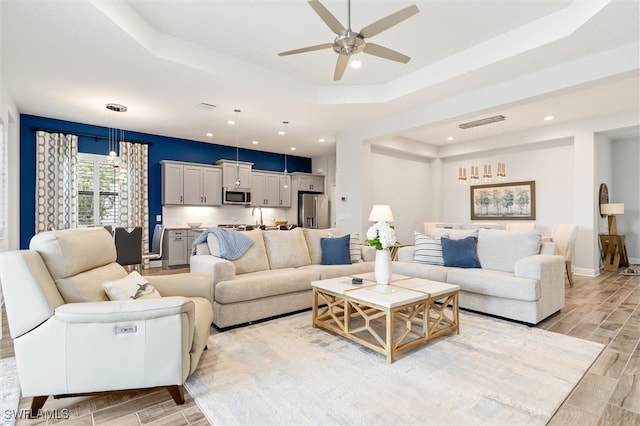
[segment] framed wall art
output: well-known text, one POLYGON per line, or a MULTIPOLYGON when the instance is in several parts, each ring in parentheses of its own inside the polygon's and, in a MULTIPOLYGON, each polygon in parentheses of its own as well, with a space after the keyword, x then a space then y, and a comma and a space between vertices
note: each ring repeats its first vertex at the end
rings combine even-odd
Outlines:
POLYGON ((470 195, 471 220, 535 220, 536 216, 535 211, 535 181, 518 182, 478 185, 470 186, 470 195))

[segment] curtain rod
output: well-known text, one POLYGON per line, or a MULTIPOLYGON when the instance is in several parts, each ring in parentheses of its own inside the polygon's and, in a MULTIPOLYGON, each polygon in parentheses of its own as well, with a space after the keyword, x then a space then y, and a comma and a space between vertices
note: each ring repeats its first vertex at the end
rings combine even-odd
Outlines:
MULTIPOLYGON (((92 138, 97 139, 101 139, 108 140, 110 139, 106 136, 91 134, 75 132, 62 131, 57 129, 50 129, 32 126, 31 125, 30 130, 35 131, 44 131, 50 133, 56 133, 69 134, 79 136, 92 138)), ((127 140, 127 142, 133 142, 143 144, 151 145, 154 143, 142 141, 127 140)))

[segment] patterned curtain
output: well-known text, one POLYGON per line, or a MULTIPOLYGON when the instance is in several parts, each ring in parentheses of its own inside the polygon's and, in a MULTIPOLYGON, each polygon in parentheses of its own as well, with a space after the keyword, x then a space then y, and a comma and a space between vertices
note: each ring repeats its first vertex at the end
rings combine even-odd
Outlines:
MULTIPOLYGON (((119 146, 120 170, 120 186, 119 190, 120 202, 120 226, 127 227, 131 227, 138 226, 142 227, 143 250, 144 254, 149 252, 149 225, 148 216, 149 212, 148 201, 148 145, 121 141, 119 146)), ((148 260, 143 267, 148 268, 148 260)))
POLYGON ((65 229, 77 227, 77 169, 78 137, 74 135, 38 131, 36 134, 37 144, 36 207, 36 233, 54 229, 65 229))

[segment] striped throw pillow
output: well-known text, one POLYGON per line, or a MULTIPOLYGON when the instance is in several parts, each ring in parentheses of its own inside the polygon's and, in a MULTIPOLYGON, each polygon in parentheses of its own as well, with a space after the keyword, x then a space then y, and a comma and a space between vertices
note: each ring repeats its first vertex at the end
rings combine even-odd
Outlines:
POLYGON ((414 232, 415 246, 413 262, 417 263, 439 265, 444 265, 441 241, 440 238, 431 238, 418 232, 414 232))
POLYGON ((353 263, 359 263, 363 261, 360 247, 361 243, 359 239, 359 233, 351 233, 350 236, 350 246, 349 244, 351 261, 353 263))

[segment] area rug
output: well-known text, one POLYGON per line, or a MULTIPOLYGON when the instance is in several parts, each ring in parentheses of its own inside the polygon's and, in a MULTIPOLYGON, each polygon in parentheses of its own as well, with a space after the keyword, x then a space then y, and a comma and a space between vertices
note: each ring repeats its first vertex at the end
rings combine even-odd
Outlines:
POLYGON ((399 356, 393 364, 388 364, 384 356, 329 332, 311 327, 311 312, 307 312, 213 335, 198 368, 185 385, 211 424, 242 425, 344 424, 365 425, 454 424, 546 424, 602 350, 604 345, 476 314, 464 313, 460 315, 461 331, 459 335, 445 336, 399 356))
POLYGON ((630 276, 639 276, 640 274, 640 265, 630 265, 629 267, 625 267, 620 269, 619 272, 621 275, 630 276))
POLYGON ((18 375, 15 357, 0 359, 0 426, 7 426, 15 424, 15 414, 18 408, 20 396, 20 387, 18 379, 18 375))

